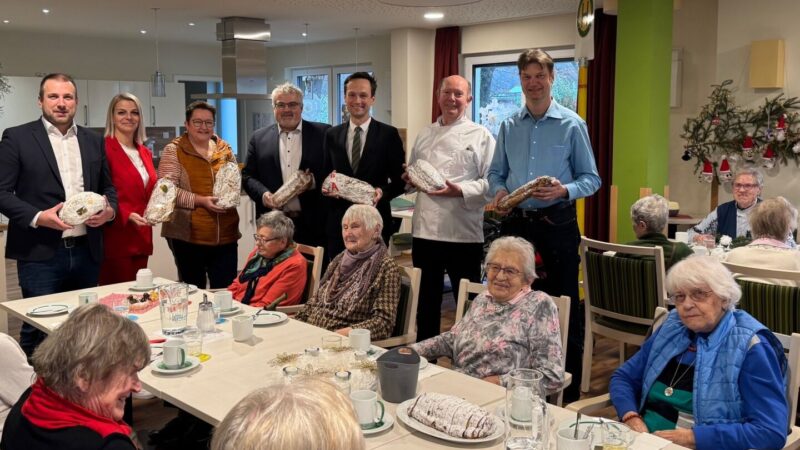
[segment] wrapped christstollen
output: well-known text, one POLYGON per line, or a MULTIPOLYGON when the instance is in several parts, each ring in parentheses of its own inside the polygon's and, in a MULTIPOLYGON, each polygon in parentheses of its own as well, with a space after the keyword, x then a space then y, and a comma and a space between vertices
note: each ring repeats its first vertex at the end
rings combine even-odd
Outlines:
POLYGON ((538 188, 552 186, 556 178, 549 176, 540 176, 531 181, 529 181, 501 199, 500 200, 497 205, 497 210, 502 212, 509 211, 530 197, 533 191, 538 188))
POLYGON ((219 170, 216 175, 213 188, 213 196, 218 198, 216 205, 222 208, 227 209, 235 207, 239 205, 241 194, 241 174, 238 165, 234 162, 229 162, 224 164, 219 170))
POLYGON ((409 177, 412 183, 421 191, 427 193, 440 190, 446 188, 446 183, 445 179, 434 166, 424 160, 418 159, 412 165, 408 166, 407 171, 409 177))
POLYGON ((486 410, 459 397, 436 393, 423 393, 411 402, 407 410, 407 415, 423 424, 445 433, 451 436, 468 439, 483 438, 494 433, 496 426, 494 419, 486 410))
POLYGON ((161 178, 156 182, 147 205, 144 212, 144 219, 149 223, 154 225, 160 223, 170 221, 175 207, 177 195, 177 189, 174 183, 170 180, 166 178, 161 178))
POLYGON ((272 195, 272 200, 276 208, 280 208, 287 204, 291 199, 296 197, 302 193, 311 189, 314 183, 314 177, 310 172, 298 171, 291 175, 289 179, 272 195))
POLYGON ((330 196, 336 196, 354 203, 361 204, 372 205, 375 197, 375 189, 369 184, 361 180, 338 173, 333 172, 327 176, 323 182, 322 187, 323 191, 328 191, 330 196))
POLYGON ((69 225, 74 226, 82 224, 92 216, 103 210, 106 205, 106 201, 104 197, 94 192, 82 192, 69 197, 59 211, 59 218, 65 223, 69 225))

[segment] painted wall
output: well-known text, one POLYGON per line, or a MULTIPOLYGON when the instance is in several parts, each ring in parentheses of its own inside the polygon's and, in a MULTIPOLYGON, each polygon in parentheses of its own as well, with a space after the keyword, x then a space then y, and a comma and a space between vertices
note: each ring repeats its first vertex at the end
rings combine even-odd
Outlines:
MULTIPOLYGON (((155 70, 155 45, 152 39, 113 39, 49 34, 0 32, 0 62, 6 75, 21 76, 34 76, 38 73, 66 72, 78 79, 147 81, 155 70)), ((171 82, 173 74, 220 77, 220 45, 197 45, 178 43, 161 42, 159 47, 160 55, 160 68, 171 82)))
POLYGON ((393 74, 392 85, 392 105, 394 125, 406 129, 406 154, 409 155, 417 135, 421 129, 431 123, 431 117, 435 31, 423 29, 401 29, 391 32, 391 61, 393 74))
MULTIPOLYGON (((775 0, 767 2, 750 2, 742 0, 725 0, 718 5, 716 0, 683 2, 683 8, 675 13, 675 45, 684 47, 684 105, 671 114, 670 184, 674 199, 680 202, 682 210, 694 214, 705 214, 709 208, 709 186, 697 182, 690 163, 681 161, 683 141, 679 136, 683 122, 687 116, 695 116, 711 91, 710 84, 733 78, 737 105, 754 107, 764 102, 764 98, 783 93, 790 97, 800 95, 800 32, 795 23, 800 11, 800 4, 791 0, 775 0), (786 82, 784 89, 750 89, 748 85, 750 41, 776 38, 784 39, 786 46, 786 82)), ((800 204, 800 170, 791 161, 788 166, 781 166, 765 172, 764 197, 783 195, 795 205, 800 204)), ((729 185, 720 188, 719 202, 732 200, 729 185)))
POLYGON ((575 16, 571 14, 502 22, 466 26, 462 28, 462 37, 461 52, 466 55, 520 50, 535 47, 545 48, 572 47, 575 41, 575 16))

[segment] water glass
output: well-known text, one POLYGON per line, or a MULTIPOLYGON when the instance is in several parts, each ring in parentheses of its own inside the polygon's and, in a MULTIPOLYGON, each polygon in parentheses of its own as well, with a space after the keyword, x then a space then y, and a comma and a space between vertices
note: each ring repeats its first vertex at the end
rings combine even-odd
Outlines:
POLYGON ((329 350, 337 348, 341 346, 342 340, 342 336, 338 335, 327 335, 322 337, 322 350, 329 350))
POLYGON ((128 299, 125 296, 120 298, 116 298, 112 303, 112 308, 114 312, 118 314, 123 316, 127 316, 130 307, 128 299))
POLYGON ((515 369, 510 372, 506 388, 505 418, 506 426, 505 447, 510 450, 544 450, 548 449, 550 427, 547 411, 545 392, 542 373, 536 370, 528 369, 515 369))
POLYGON ((170 284, 159 286, 159 301, 162 332, 165 336, 176 335, 180 334, 186 329, 188 314, 188 286, 183 283, 174 283, 170 284))
POLYGON ((202 353, 203 337, 203 333, 198 329, 194 327, 187 327, 181 335, 184 341, 188 355, 192 356, 197 357, 202 353))
POLYGON ((627 450, 632 443, 635 437, 631 429, 625 425, 615 423, 612 425, 606 425, 602 427, 603 431, 603 450, 627 450))

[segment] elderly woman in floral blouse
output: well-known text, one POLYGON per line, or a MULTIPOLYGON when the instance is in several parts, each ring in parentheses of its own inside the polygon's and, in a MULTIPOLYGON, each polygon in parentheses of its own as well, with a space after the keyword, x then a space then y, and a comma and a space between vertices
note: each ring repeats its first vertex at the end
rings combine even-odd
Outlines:
POLYGON ((560 331, 557 306, 548 295, 540 291, 534 291, 529 287, 536 277, 535 270, 534 249, 528 241, 518 237, 503 237, 493 242, 486 258, 486 270, 488 277, 488 289, 476 298, 462 320, 455 324, 450 331, 415 344, 413 348, 424 358, 451 357, 454 370, 495 383, 504 385, 509 372, 518 368, 532 368, 543 372, 546 389, 557 389, 562 386, 564 377, 560 331))

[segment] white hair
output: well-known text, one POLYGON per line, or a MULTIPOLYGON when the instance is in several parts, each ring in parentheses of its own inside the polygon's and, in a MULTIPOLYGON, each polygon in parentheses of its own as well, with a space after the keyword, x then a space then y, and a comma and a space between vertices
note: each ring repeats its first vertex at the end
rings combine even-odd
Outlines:
POLYGON ((498 252, 505 252, 517 254, 522 258, 523 265, 522 270, 527 281, 532 282, 537 278, 535 270, 535 253, 533 245, 528 241, 520 237, 509 236, 499 238, 492 242, 485 260, 487 262, 492 262, 498 252))
POLYGON ((382 231, 384 223, 381 216, 377 209, 370 205, 354 204, 347 209, 342 219, 342 224, 356 220, 362 223, 362 224, 366 229, 373 230, 377 229, 378 235, 382 231))
POLYGON ((661 232, 666 225, 668 219, 669 209, 669 205, 666 199, 658 194, 654 194, 640 199, 633 204, 630 209, 630 213, 631 219, 634 225, 640 221, 645 223, 648 232, 661 232))
POLYGON ((675 264, 668 273, 666 279, 666 289, 670 294, 680 290, 687 290, 706 286, 723 301, 723 309, 728 310, 734 310, 742 295, 741 289, 731 273, 715 256, 693 255, 675 264))
POLYGON ((272 98, 273 108, 275 105, 275 100, 276 96, 283 94, 293 94, 298 96, 301 107, 303 103, 304 94, 302 90, 295 85, 291 83, 287 82, 279 85, 274 88, 271 93, 271 100, 272 98))

